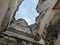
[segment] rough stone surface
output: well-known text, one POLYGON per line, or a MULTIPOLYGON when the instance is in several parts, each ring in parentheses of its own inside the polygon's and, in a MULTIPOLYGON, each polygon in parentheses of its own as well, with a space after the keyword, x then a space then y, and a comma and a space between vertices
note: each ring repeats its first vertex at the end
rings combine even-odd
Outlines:
POLYGON ((1 12, 0 10, 0 19, 1 17, 0 22, 0 31, 4 31, 4 28, 5 30, 8 25, 9 24, 11 23, 12 19, 12 18, 14 15, 14 14, 16 11, 19 5, 22 1, 23 0, 11 0, 13 1, 9 0, 0 0, 1 3, 0 4, 1 7, 0 8, 1 12))
MULTIPOLYGON (((0 8, 1 11, 0 12, 1 16, 0 14, 1 18, 0 21, 0 25, 2 21, 2 29, 6 28, 6 25, 9 24, 5 32, 1 33, 0 40, 0 45, 40 45, 41 41, 39 40, 43 39, 43 43, 45 43, 42 45, 46 45, 44 44, 49 45, 59 45, 60 43, 60 20, 59 22, 60 18, 60 11, 56 10, 53 10, 53 8, 57 2, 59 0, 53 0, 55 1, 51 0, 40 0, 37 6, 37 11, 39 14, 38 18, 37 16, 36 19, 36 23, 31 25, 28 25, 26 21, 23 19, 18 19, 17 22, 14 18, 14 16, 18 7, 21 2, 21 0, 17 0, 19 1, 15 0, 10 1, 8 0, 9 1, 5 0, 6 1, 0 0, 1 4, 0 2, 0 5, 2 5, 0 8), (6 3, 7 2, 9 3, 6 3), (23 38, 25 39, 22 39, 23 38)), ((60 4, 59 2, 58 5, 60 4)))

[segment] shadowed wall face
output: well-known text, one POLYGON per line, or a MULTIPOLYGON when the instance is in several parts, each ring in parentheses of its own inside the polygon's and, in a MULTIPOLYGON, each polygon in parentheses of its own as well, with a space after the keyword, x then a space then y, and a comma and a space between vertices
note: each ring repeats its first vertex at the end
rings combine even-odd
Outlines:
POLYGON ((60 0, 58 0, 58 1, 54 7, 53 10, 60 10, 60 0))
POLYGON ((0 27, 1 25, 1 24, 5 15, 6 12, 8 7, 9 3, 10 0, 0 0, 0 27))

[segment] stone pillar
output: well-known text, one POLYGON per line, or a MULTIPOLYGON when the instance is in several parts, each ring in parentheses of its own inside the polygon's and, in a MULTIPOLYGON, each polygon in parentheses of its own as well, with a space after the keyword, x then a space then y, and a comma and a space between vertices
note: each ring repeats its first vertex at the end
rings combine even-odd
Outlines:
POLYGON ((1 8, 0 6, 0 12, 1 10, 0 15, 1 19, 0 20, 0 27, 1 25, 0 30, 0 31, 4 31, 7 27, 8 25, 11 21, 13 17, 15 12, 17 11, 19 4, 21 4, 22 0, 0 0, 1 3, 0 4, 1 8))
POLYGON ((8 8, 9 2, 11 0, 0 0, 0 27, 1 25, 1 24, 5 15, 6 12, 8 8))
POLYGON ((58 0, 53 0, 55 1, 51 0, 47 0, 42 3, 43 4, 38 3, 37 10, 41 15, 44 15, 40 21, 38 34, 41 36, 43 33, 43 32, 46 28, 44 27, 47 27, 55 15, 54 16, 55 12, 51 9, 54 7, 58 0))

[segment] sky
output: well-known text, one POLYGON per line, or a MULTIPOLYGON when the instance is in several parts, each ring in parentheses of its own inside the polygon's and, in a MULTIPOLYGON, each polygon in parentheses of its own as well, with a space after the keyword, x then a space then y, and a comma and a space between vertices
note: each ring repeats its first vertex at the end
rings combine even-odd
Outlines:
POLYGON ((29 25, 33 24, 34 22, 35 24, 35 17, 39 16, 38 15, 37 10, 36 12, 36 7, 38 3, 39 0, 24 0, 20 6, 19 7, 18 11, 17 11, 15 16, 16 20, 22 18, 26 20, 29 25))

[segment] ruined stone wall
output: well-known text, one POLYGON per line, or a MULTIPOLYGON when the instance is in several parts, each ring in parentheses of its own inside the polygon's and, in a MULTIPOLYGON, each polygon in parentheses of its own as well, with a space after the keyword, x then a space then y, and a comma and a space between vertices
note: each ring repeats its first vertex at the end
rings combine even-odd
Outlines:
MULTIPOLYGON (((51 40, 54 43, 55 42, 55 44, 59 43, 58 41, 59 41, 60 38, 60 36, 58 37, 58 40, 57 37, 55 36, 56 31, 55 30, 53 30, 53 28, 55 25, 54 25, 56 20, 55 19, 59 19, 57 18, 58 16, 55 15, 55 11, 52 10, 53 7, 54 7, 55 4, 56 4, 57 0, 55 0, 53 1, 53 0, 46 0, 46 1, 43 1, 40 3, 39 1, 38 6, 37 6, 37 11, 40 13, 39 17, 37 17, 37 22, 40 23, 38 24, 39 27, 37 27, 37 31, 36 31, 37 32, 37 35, 36 36, 32 34, 30 31, 31 31, 30 27, 28 26, 28 24, 24 21, 23 20, 18 20, 18 22, 13 22, 12 24, 9 23, 11 22, 15 12, 17 8, 21 1, 21 0, 19 0, 17 1, 17 0, 8 1, 9 3, 7 6, 8 9, 5 10, 7 12, 5 13, 5 18, 3 18, 4 19, 2 23, 2 31, 6 27, 7 24, 10 24, 8 27, 11 27, 14 28, 14 30, 13 29, 10 29, 10 31, 9 30, 5 32, 5 34, 9 34, 10 33, 10 36, 12 35, 12 36, 16 36, 12 38, 12 37, 7 37, 7 39, 4 37, 4 38, 0 38, 1 40, 0 40, 0 45, 40 45, 40 44, 31 43, 37 40, 34 40, 34 38, 31 39, 31 37, 28 38, 26 38, 27 36, 25 36, 26 33, 28 33, 32 35, 35 36, 35 39, 37 39, 38 38, 38 43, 40 40, 39 38, 42 38, 40 37, 42 35, 44 40, 45 39, 45 43, 49 43, 51 45, 51 40), (29 39, 31 39, 31 42, 28 42, 28 41, 18 40, 14 38, 17 37, 18 38, 21 39, 21 38, 18 37, 22 37, 23 39, 28 40, 30 41, 29 39), (24 34, 20 36, 20 32, 19 31, 21 31, 24 32, 24 34), (13 30, 13 32, 11 34, 10 31, 12 31, 13 30), (53 24, 51 25, 50 22, 53 24), (18 35, 16 33, 18 33, 18 35), (45 34, 43 35, 43 33, 45 34), (11 41, 10 39, 12 39, 11 41), (57 39, 57 42, 56 39, 57 39), (40 15, 42 15, 40 16, 40 15), (38 29, 38 28, 40 28, 38 29), (17 30, 15 31, 15 30, 17 30), (18 31, 18 30, 20 30, 18 31), (40 30, 38 31, 38 30, 40 30), (56 16, 56 17, 55 17, 56 16), (55 17, 55 18, 54 18, 55 17), (51 22, 52 21, 52 22, 51 22), (7 32, 8 32, 8 33, 7 32), (56 42, 55 41, 56 41, 56 42), (8 43, 8 44, 7 44, 8 43)), ((36 29, 36 27, 34 27, 34 25, 32 25, 32 30, 34 31, 36 29)), ((56 29, 55 27, 54 29, 56 29)), ((2 13, 2 14, 4 14, 2 13)), ((59 28, 57 27, 57 28, 59 28)), ((33 32, 33 33, 35 33, 33 32)), ((1 0, 2 1, 2 0, 1 0)))
POLYGON ((0 38, 0 45, 37 45, 39 44, 34 44, 30 42, 26 41, 16 38, 8 37, 4 37, 6 38, 0 38))
POLYGON ((5 15, 8 8, 9 2, 11 0, 0 0, 0 27, 1 25, 1 24, 5 15))
POLYGON ((51 1, 53 0, 47 0, 42 3, 43 4, 38 3, 37 10, 40 14, 41 15, 43 16, 42 19, 40 17, 41 21, 40 19, 40 24, 38 33, 41 35, 43 31, 44 29, 45 31, 45 26, 48 26, 50 21, 53 19, 55 13, 52 9, 57 2, 57 0, 51 1))
POLYGON ((17 31, 21 31, 25 33, 31 34, 30 27, 29 27, 27 22, 23 19, 18 19, 18 20, 14 22, 10 25, 8 25, 12 28, 16 29, 17 31))
POLYGON ((10 22, 11 22, 15 12, 17 11, 19 4, 21 4, 22 0, 0 0, 0 19, 1 17, 0 22, 0 31, 5 29, 10 22))
MULTIPOLYGON (((37 23, 38 21, 40 25, 39 26, 39 32, 38 30, 39 35, 42 35, 43 39, 48 43, 51 43, 46 45, 52 45, 52 42, 54 43, 57 39, 58 35, 58 31, 59 30, 57 26, 58 26, 58 25, 57 21, 60 16, 58 16, 59 13, 56 14, 57 11, 58 12, 60 11, 55 9, 54 11, 53 8, 55 6, 57 5, 55 4, 59 4, 58 1, 59 0, 53 0, 55 1, 49 0, 48 0, 44 1, 44 2, 40 4, 41 3, 38 3, 37 10, 40 14, 39 16, 42 16, 37 18, 37 23), (58 29, 57 31, 56 28, 58 29), (50 32, 51 30, 51 34, 50 32), (41 17, 42 17, 42 18, 41 19, 41 17), (54 17, 55 17, 55 18, 54 19, 54 17), (40 20, 40 21, 39 22, 39 20, 40 20), (57 23, 57 24, 56 25, 56 23, 57 23), (43 36, 43 34, 44 34, 44 35, 43 36), (46 39, 47 40, 45 40, 45 39, 46 39), (50 41, 51 42, 49 42, 49 41, 50 41), (55 11, 56 11, 56 12, 55 12, 55 11), (52 41, 51 41, 51 40, 52 40, 52 41)), ((58 8, 58 7, 57 6, 57 8, 58 8)))

